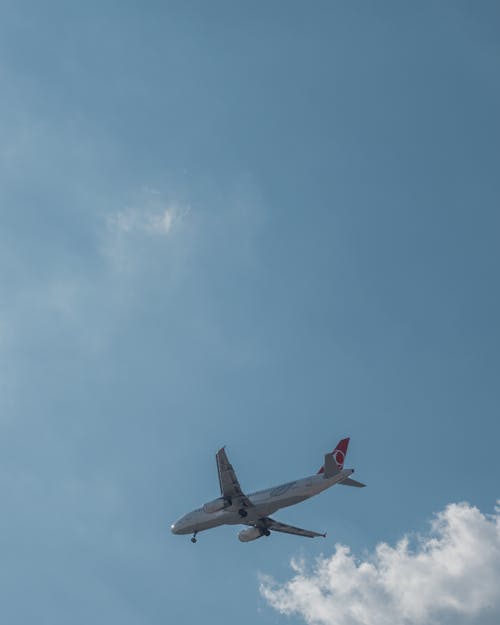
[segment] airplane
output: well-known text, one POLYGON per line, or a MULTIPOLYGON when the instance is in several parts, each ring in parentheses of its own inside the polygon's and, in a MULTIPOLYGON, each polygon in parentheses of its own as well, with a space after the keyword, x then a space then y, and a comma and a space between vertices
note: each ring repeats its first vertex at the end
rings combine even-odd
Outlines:
POLYGON ((324 463, 315 475, 311 476, 247 495, 242 491, 234 470, 229 461, 224 446, 217 452, 216 457, 221 496, 188 513, 171 525, 171 533, 176 534, 193 534, 190 542, 197 543, 197 533, 219 526, 244 524, 250 527, 240 531, 238 537, 241 542, 249 542, 264 536, 270 536, 272 531, 307 537, 326 537, 326 533, 310 531, 282 523, 269 516, 281 508, 297 504, 337 484, 361 488, 365 485, 349 477, 355 470, 343 468, 350 438, 345 438, 340 441, 332 452, 325 454, 324 463))

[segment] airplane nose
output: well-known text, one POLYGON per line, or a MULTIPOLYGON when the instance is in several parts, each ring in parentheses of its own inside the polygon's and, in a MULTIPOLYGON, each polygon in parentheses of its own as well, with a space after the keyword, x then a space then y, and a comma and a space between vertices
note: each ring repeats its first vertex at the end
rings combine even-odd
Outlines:
POLYGON ((172 524, 170 529, 173 534, 177 534, 178 533, 178 529, 175 523, 173 524, 172 524))

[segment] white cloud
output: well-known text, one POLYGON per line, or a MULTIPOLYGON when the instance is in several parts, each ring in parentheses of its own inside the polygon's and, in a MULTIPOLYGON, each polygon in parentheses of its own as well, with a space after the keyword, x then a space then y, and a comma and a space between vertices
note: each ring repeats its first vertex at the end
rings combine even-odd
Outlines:
MULTIPOLYGON (((135 193, 135 201, 126 207, 105 214, 105 223, 106 227, 101 236, 101 251, 103 255, 109 262, 112 269, 123 274, 135 273, 143 263, 147 263, 155 257, 156 252, 165 253, 178 257, 183 257, 186 251, 181 248, 186 245, 186 217, 190 211, 190 206, 176 202, 167 201, 160 192, 154 189, 143 187, 135 193), (174 231, 179 235, 182 231, 183 237, 174 236, 174 231), (169 246, 161 245, 169 239, 169 246), (157 241, 153 246, 153 239, 157 241)), ((170 269, 175 263, 175 258, 170 258, 170 269)))
POLYGON ((108 226, 113 230, 123 233, 141 233, 151 235, 156 235, 165 236, 169 234, 177 221, 183 217, 186 213, 188 209, 175 206, 169 206, 160 208, 147 208, 141 209, 133 208, 129 208, 116 212, 108 217, 108 226))
POLYGON ((422 625, 450 623, 459 624, 500 623, 500 507, 496 508, 494 515, 484 515, 477 508, 465 503, 449 505, 435 516, 428 535, 416 537, 414 549, 407 535, 394 547, 384 543, 379 544, 372 555, 362 560, 356 559, 347 546, 337 545, 332 556, 319 558, 313 570, 308 572, 304 563, 292 561, 291 565, 295 572, 294 578, 283 584, 277 584, 269 577, 263 576, 260 588, 262 594, 272 607, 284 614, 299 614, 310 625, 422 625))

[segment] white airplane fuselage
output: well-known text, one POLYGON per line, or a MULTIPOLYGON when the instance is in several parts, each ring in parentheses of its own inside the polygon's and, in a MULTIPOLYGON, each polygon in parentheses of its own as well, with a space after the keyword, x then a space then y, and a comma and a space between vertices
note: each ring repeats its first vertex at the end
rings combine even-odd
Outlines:
POLYGON ((274 513, 279 509, 294 505, 314 496, 336 484, 343 481, 353 473, 353 469, 343 469, 328 479, 322 474, 317 474, 272 488, 253 493, 247 496, 252 505, 246 508, 247 515, 243 517, 239 513, 240 506, 232 504, 215 512, 207 512, 202 508, 196 509, 182 517, 170 527, 173 534, 188 534, 195 533, 222 525, 251 524, 274 513))

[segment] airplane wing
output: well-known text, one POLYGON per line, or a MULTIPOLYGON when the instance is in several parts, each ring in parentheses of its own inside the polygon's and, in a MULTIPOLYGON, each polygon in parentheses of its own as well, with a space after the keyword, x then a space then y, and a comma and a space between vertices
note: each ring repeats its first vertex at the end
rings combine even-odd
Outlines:
POLYGON ((326 533, 320 533, 296 527, 279 522, 269 517, 264 517, 254 524, 257 527, 268 530, 312 538, 317 537, 326 537, 326 533))
POLYGON ((226 500, 237 503, 246 507, 250 507, 253 505, 248 498, 242 491, 234 470, 227 457, 224 446, 217 452, 216 457, 221 494, 226 500))

